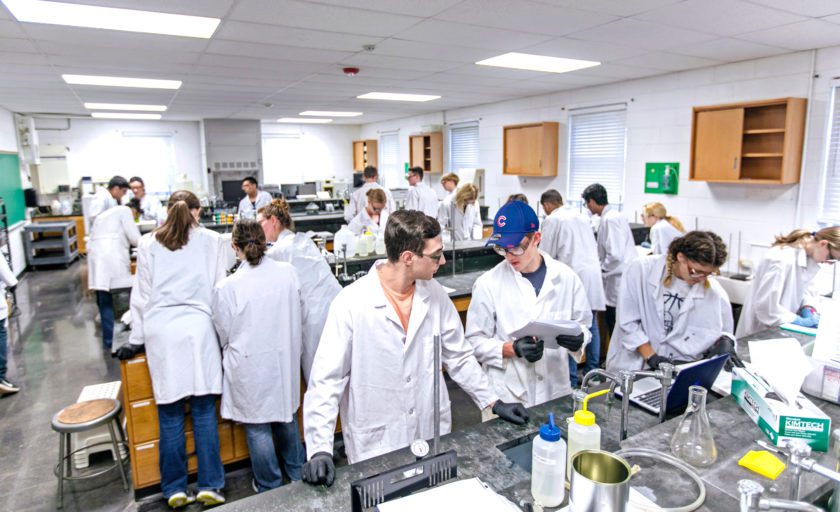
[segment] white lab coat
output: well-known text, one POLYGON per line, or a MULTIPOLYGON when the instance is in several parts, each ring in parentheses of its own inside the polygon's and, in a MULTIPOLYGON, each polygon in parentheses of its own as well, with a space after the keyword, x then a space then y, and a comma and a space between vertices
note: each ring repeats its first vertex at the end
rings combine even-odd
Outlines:
POLYGON ((166 220, 166 210, 163 206, 158 198, 147 193, 140 201, 142 211, 141 218, 144 220, 154 220, 160 225, 166 220))
MULTIPOLYGON (((538 297, 532 284, 505 260, 478 278, 473 286, 472 297, 467 314, 466 339, 472 344, 477 358, 482 365, 495 392, 506 402, 519 402, 529 408, 572 392, 569 376, 568 354, 580 361, 586 345, 591 339, 589 328, 592 322, 592 314, 583 285, 572 269, 541 252, 546 264, 546 277, 538 297), (533 364, 522 358, 503 358, 503 344, 513 340, 511 333, 536 320, 571 320, 580 324, 585 335, 584 344, 576 353, 570 353, 565 348, 545 349, 543 357, 533 364)), ((555 340, 545 340, 547 345, 555 340)))
POLYGON ((1 253, 0 256, 0 322, 5 320, 8 316, 8 305, 5 299, 5 291, 7 287, 12 287, 17 285, 18 281, 5 258, 1 253))
POLYGON ((225 278, 216 285, 213 301, 213 319, 222 349, 224 373, 221 412, 223 418, 245 423, 291 422, 300 404, 300 371, 302 319, 301 304, 301 288, 294 266, 264 257, 256 268, 245 261, 233 275, 225 278))
POLYGON ((542 237, 540 247, 554 259, 571 267, 581 280, 586 291, 590 306, 593 311, 605 311, 606 302, 596 241, 588 218, 573 209, 566 207, 561 207, 554 210, 543 222, 541 227, 542 237))
POLYGON ((466 240, 481 239, 480 236, 474 238, 474 233, 481 233, 482 228, 482 224, 479 207, 475 204, 467 204, 463 212, 453 201, 448 203, 445 199, 440 205, 437 217, 442 229, 448 229, 451 217, 454 210, 454 239, 457 241, 466 240))
POLYGON ((365 182, 363 185, 352 193, 347 206, 344 211, 345 221, 349 223, 359 212, 363 210, 367 204, 367 192, 372 189, 383 189, 387 198, 386 208, 390 212, 396 211, 394 200, 391 191, 374 182, 365 182))
POLYGON ((126 206, 117 206, 109 209, 98 215, 95 221, 87 243, 88 255, 88 289, 93 290, 109 291, 113 289, 132 287, 132 277, 130 269, 130 246, 137 246, 141 236, 133 217, 132 210, 126 206))
POLYGON ((117 205, 117 200, 113 198, 107 188, 103 187, 97 187, 94 196, 87 209, 88 229, 93 227, 96 217, 103 212, 117 205))
POLYGON ((136 277, 131 296, 132 329, 129 342, 136 345, 145 344, 155 399, 158 404, 172 403, 184 397, 222 393, 222 376, 221 355, 212 318, 212 298, 215 285, 225 276, 225 259, 219 234, 201 227, 191 229, 188 243, 177 251, 171 251, 158 242, 152 233, 143 236, 139 244, 136 277))
POLYGON ((615 307, 618 303, 618 299, 622 273, 629 263, 634 260, 637 256, 633 235, 628 222, 620 212, 607 205, 601 214, 601 218, 598 229, 597 245, 605 291, 606 305, 615 307))
POLYGON ((380 216, 378 225, 372 220, 365 207, 364 206, 355 217, 351 221, 348 228, 352 232, 357 235, 363 234, 365 227, 369 229, 371 233, 375 235, 384 230, 388 219, 388 211, 384 210, 380 212, 380 216))
POLYGON ((819 271, 819 264, 809 257, 802 248, 786 246, 776 246, 768 250, 765 256, 759 263, 753 275, 750 293, 743 307, 736 333, 739 338, 795 320, 797 311, 812 296, 808 292, 809 286, 819 271))
MULTIPOLYGON (((488 407, 499 398, 491 390, 469 344, 465 342, 459 316, 451 300, 440 284, 433 280, 416 282, 407 334, 394 308, 384 294, 377 269, 386 261, 376 261, 370 273, 341 291, 332 304, 318 350, 304 401, 305 440, 309 457, 318 452, 332 453, 336 414, 340 409, 343 434, 349 463, 354 463, 405 447, 416 439, 430 439, 434 433, 434 403, 433 382, 435 372, 442 370, 434 368, 433 335, 441 334, 441 361, 451 378, 463 388, 480 408, 488 407)), ((442 382, 440 390, 441 435, 451 431, 451 409, 446 385, 442 382)))
POLYGON ((699 359, 723 333, 732 336, 733 324, 731 306, 727 293, 713 277, 708 279, 710 285, 707 289, 702 282, 691 286, 675 321, 671 332, 666 335, 663 313, 664 308, 663 295, 666 257, 662 255, 651 255, 634 261, 627 268, 623 277, 617 312, 616 328, 610 343, 606 364, 607 370, 611 371, 644 369, 645 361, 636 349, 648 341, 658 355, 681 361, 693 361, 699 359))
POLYGON ((651 253, 655 255, 660 254, 667 255, 669 246, 674 239, 682 237, 684 233, 675 228, 671 223, 664 219, 659 219, 650 229, 651 253))
POLYGON ((285 230, 267 252, 267 256, 277 261, 289 263, 296 269, 301 288, 303 304, 302 321, 303 325, 301 365, 305 381, 308 382, 312 366, 331 303, 342 288, 332 273, 328 263, 310 238, 303 234, 285 230))
POLYGON ((253 204, 247 195, 240 201, 238 209, 240 218, 250 218, 255 219, 258 210, 261 208, 270 204, 272 200, 272 196, 268 192, 260 190, 257 194, 256 200, 253 204))
POLYGON ((419 182, 417 185, 409 187, 406 200, 405 209, 410 210, 418 210, 423 212, 427 215, 436 218, 438 213, 439 206, 439 202, 435 193, 430 187, 423 182, 419 182))

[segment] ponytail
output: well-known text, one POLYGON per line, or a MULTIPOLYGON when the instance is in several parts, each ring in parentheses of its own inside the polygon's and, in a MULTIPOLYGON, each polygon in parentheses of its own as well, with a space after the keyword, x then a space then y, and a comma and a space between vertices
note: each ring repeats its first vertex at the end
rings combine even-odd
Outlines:
POLYGON ((243 252, 246 260, 250 265, 255 266, 260 264, 265 254, 267 247, 264 231, 258 222, 250 219, 236 221, 233 229, 232 238, 233 244, 243 252))
POLYGON ((291 216, 288 203, 285 199, 279 198, 272 200, 270 204, 259 209, 257 212, 265 217, 273 217, 277 218, 281 225, 286 229, 294 232, 294 222, 291 216))
POLYGON ((785 235, 776 236, 773 246, 794 246, 799 245, 803 242, 812 239, 818 242, 824 240, 828 241, 828 244, 835 250, 840 250, 840 226, 830 226, 815 232, 810 232, 804 229, 796 229, 785 235))
POLYGON ((643 215, 647 216, 651 216, 665 220, 671 224, 676 229, 682 233, 685 233, 685 229, 682 223, 675 217, 668 215, 665 206, 658 202, 652 202, 644 205, 642 208, 643 215))
POLYGON ((667 221, 676 229, 682 233, 685 233, 685 229, 682 223, 677 218, 672 216, 667 215, 663 218, 667 221))
POLYGON ((167 218, 163 225, 154 234, 157 241, 171 251, 177 251, 188 243, 191 229, 199 225, 191 210, 200 209, 200 203, 197 197, 191 191, 181 190, 171 194, 168 203, 167 218))

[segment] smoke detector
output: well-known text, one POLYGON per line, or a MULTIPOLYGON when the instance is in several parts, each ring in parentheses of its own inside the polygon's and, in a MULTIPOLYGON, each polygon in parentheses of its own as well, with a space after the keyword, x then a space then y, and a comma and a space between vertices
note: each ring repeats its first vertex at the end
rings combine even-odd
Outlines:
POLYGON ((360 72, 360 69, 355 67, 346 67, 341 70, 343 71, 345 75, 350 76, 354 76, 360 72))

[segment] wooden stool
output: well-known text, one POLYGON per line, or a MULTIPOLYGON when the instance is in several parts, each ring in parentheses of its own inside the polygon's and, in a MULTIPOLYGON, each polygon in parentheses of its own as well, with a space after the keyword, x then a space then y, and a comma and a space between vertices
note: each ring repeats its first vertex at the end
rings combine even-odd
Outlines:
POLYGON ((97 399, 74 404, 59 411, 52 419, 52 429, 60 434, 60 442, 59 461, 54 471, 59 483, 58 496, 58 509, 63 508, 63 485, 65 480, 82 480, 99 476, 115 468, 119 468, 124 490, 128 490, 127 480, 120 453, 119 445, 127 446, 124 433, 118 421, 121 406, 120 402, 114 399, 97 399), (70 435, 98 427, 107 424, 110 435, 110 441, 103 441, 95 445, 111 444, 116 461, 113 465, 91 474, 80 476, 72 476, 72 455, 79 449, 71 452, 70 435), (115 425, 120 437, 118 442, 115 430, 115 425))

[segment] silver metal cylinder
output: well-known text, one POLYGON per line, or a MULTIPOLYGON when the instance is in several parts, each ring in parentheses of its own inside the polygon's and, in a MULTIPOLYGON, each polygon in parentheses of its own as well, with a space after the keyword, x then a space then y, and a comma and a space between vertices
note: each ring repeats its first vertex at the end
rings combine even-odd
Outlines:
POLYGON ((571 469, 569 503, 571 512, 625 512, 629 501, 631 469, 628 463, 622 458, 611 453, 599 450, 584 450, 576 454, 572 460, 571 469))
POLYGON ((441 345, 441 339, 440 334, 435 334, 433 338, 434 352, 434 433, 432 455, 437 455, 439 452, 440 428, 441 417, 440 412, 441 359, 440 353, 441 345))

